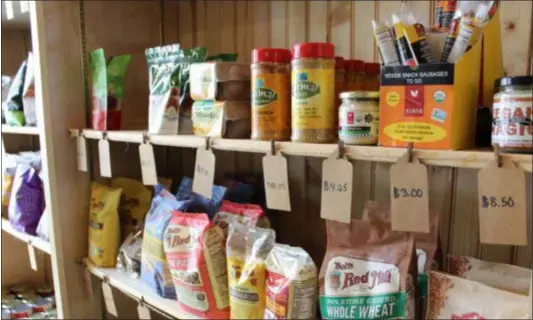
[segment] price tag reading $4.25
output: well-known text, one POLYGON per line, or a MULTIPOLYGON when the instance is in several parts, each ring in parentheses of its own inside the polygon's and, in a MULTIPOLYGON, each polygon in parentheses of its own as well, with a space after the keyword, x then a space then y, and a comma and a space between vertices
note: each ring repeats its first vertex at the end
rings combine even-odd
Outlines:
POLYGON ((209 199, 213 198, 212 197, 212 192, 214 181, 215 161, 215 157, 211 150, 204 147, 197 148, 192 191, 204 196, 209 199))
POLYGON ((525 174, 522 170, 516 167, 513 162, 503 157, 501 166, 500 168, 495 160, 489 162, 486 167, 479 171, 478 176, 478 190, 479 212, 480 234, 480 242, 487 244, 520 245, 527 245, 527 228, 526 195, 525 184, 526 186, 525 174))
POLYGON ((350 162, 343 158, 338 158, 336 153, 324 161, 322 167, 322 181, 321 204, 321 218, 328 220, 333 220, 346 223, 350 223, 351 217, 352 185, 352 179, 353 167, 350 162))
POLYGON ((408 162, 408 155, 406 154, 399 159, 390 169, 391 193, 391 226, 393 230, 428 233, 430 229, 429 214, 428 179, 428 174, 426 166, 420 163, 418 159, 413 157, 412 162, 408 162))
POLYGON ((287 166, 287 162, 285 158, 279 154, 275 155, 269 154, 263 157, 263 168, 265 189, 267 206, 269 209, 287 211, 291 211, 289 187, 287 166))

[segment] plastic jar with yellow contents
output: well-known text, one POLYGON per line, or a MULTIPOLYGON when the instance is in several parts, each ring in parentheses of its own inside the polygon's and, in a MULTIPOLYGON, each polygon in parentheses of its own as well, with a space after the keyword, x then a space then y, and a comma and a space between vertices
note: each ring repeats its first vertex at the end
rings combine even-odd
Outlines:
POLYGON ((274 140, 281 141, 290 139, 290 124, 291 82, 291 69, 290 64, 291 56, 291 52, 286 49, 265 48, 252 50, 252 62, 251 66, 252 80, 252 133, 251 138, 255 140, 274 140))
POLYGON ((338 135, 340 140, 346 144, 359 145, 376 145, 378 142, 379 116, 379 92, 359 91, 353 91, 351 92, 344 92, 340 94, 342 103, 339 109, 339 130, 338 135))
POLYGON ((336 121, 335 92, 335 66, 334 45, 327 43, 303 43, 293 46, 292 75, 292 132, 291 139, 296 142, 325 143, 333 142, 336 138, 337 125, 336 121))

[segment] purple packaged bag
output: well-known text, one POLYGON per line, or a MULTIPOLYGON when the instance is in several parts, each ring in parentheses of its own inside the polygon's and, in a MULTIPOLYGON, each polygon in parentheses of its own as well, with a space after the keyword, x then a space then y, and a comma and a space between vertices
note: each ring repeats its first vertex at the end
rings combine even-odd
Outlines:
POLYGON ((12 226, 17 230, 32 235, 36 235, 36 230, 44 209, 44 191, 42 183, 37 171, 27 164, 18 164, 14 179, 8 211, 8 218, 12 226))

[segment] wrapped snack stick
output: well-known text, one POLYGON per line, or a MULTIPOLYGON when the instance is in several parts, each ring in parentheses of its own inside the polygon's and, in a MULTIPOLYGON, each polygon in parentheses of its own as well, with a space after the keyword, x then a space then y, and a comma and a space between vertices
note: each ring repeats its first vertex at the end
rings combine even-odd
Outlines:
POLYGON ((418 67, 418 62, 410 47, 405 34, 405 28, 403 23, 399 16, 393 13, 392 18, 394 27, 394 31, 396 35, 396 41, 402 64, 414 68, 418 67))
POLYGON ((407 18, 407 24, 404 29, 404 33, 411 51, 414 56, 419 64, 435 63, 430 51, 429 44, 427 40, 424 26, 416 21, 413 14, 410 13, 407 18))
POLYGON ((440 61, 440 63, 446 63, 447 61, 453 46, 457 37, 458 32, 462 14, 460 10, 457 10, 454 18, 451 23, 447 38, 446 38, 442 54, 440 61))
POLYGON ((377 43, 382 61, 385 66, 397 66, 401 64, 397 49, 395 45, 395 38, 392 30, 387 22, 383 23, 372 20, 372 25, 376 42, 377 43))

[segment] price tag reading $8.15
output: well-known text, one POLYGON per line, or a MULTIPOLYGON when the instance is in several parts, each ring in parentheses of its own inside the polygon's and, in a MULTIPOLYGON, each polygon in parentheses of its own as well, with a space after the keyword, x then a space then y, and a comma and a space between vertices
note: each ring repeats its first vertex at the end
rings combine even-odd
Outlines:
POLYGON ((479 224, 480 222, 480 242, 486 244, 519 245, 527 245, 527 231, 526 192, 525 187, 526 183, 524 171, 516 167, 513 162, 503 157, 501 166, 500 168, 495 160, 489 162, 486 167, 479 171, 478 176, 479 224))
POLYGON ((329 220, 333 220, 346 223, 350 223, 351 217, 352 185, 353 181, 352 179, 353 167, 350 162, 343 158, 338 159, 336 152, 322 163, 322 181, 321 204, 321 218, 329 220))
POLYGON ((412 162, 408 162, 408 155, 406 154, 399 159, 390 169, 391 193, 391 226, 393 230, 401 231, 418 232, 428 233, 430 228, 428 187, 428 174, 426 166, 420 163, 418 159, 413 157, 412 162))
POLYGON ((214 181, 215 161, 215 157, 211 150, 211 149, 206 150, 204 146, 197 149, 192 190, 194 192, 204 196, 209 199, 213 198, 212 197, 212 192, 214 181))
POLYGON ((157 173, 154 154, 153 147, 151 144, 146 144, 144 143, 139 145, 139 153, 141 166, 142 180, 144 185, 153 186, 158 184, 157 173))
POLYGON ((264 156, 262 161, 263 165, 263 170, 267 207, 274 210, 291 211, 289 187, 287 166, 287 162, 285 158, 279 154, 275 155, 267 154, 269 155, 264 156))

